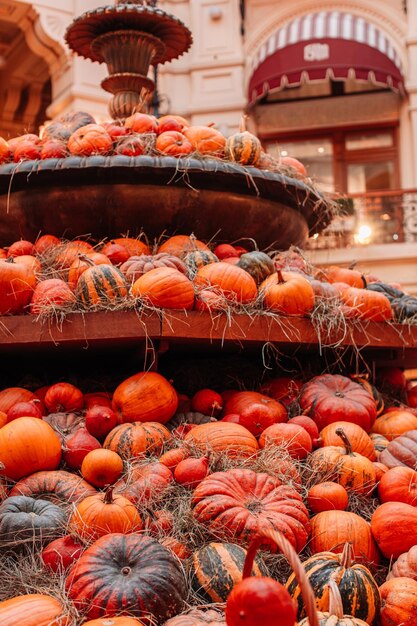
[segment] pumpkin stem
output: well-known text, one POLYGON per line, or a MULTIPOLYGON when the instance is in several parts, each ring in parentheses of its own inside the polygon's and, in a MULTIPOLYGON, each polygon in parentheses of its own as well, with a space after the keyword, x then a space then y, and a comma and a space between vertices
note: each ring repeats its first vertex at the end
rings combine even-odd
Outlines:
POLYGON ((341 565, 344 569, 348 569, 351 568, 352 562, 352 545, 350 542, 346 542, 344 546, 341 558, 341 565))
POLYGON ((355 260, 354 259, 348 267, 349 270, 353 270, 356 266, 357 265, 357 261, 355 260))
POLYGON ((279 269, 278 268, 277 273, 278 284, 282 284, 286 282, 283 276, 281 269, 279 269))
POLYGON ((95 265, 94 261, 88 257, 84 254, 79 254, 77 255, 79 260, 84 262, 91 266, 91 267, 95 265))
POLYGON ((335 434, 339 436, 342 440, 345 448, 348 455, 352 455, 353 454, 353 450, 352 445, 348 437, 343 429, 344 428, 338 428, 335 430, 335 434))
POLYGON ((247 117, 247 115, 243 115, 241 118, 239 128, 239 132, 242 133, 247 131, 246 123, 247 117))
POLYGON ((361 278, 364 284, 364 287, 362 288, 366 289, 368 285, 366 278, 362 273, 361 278))
POLYGON ((105 504, 111 504, 113 501, 113 495, 114 485, 111 485, 107 487, 104 493, 104 500, 103 500, 105 504))
POLYGON ((5 262, 10 263, 15 263, 14 257, 12 255, 10 258, 9 256, 6 260, 5 258, 5 262))
POLYGON ((330 615, 335 616, 340 619, 342 619, 344 615, 343 606, 341 597, 339 589, 335 581, 331 579, 329 582, 329 611, 330 615))

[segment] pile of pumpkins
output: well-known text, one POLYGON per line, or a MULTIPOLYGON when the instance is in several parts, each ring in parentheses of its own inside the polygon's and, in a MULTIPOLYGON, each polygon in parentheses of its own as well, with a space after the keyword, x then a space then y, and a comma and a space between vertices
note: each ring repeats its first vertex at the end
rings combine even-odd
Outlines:
POLYGON ((333 304, 332 317, 337 312, 346 318, 385 321, 393 319, 405 321, 417 313, 417 299, 403 293, 397 285, 387 285, 374 276, 364 277, 359 270, 334 266, 323 270, 314 270, 298 252, 268 254, 225 243, 210 246, 191 235, 176 235, 152 247, 140 239, 121 237, 96 245, 84 240, 63 241, 53 235, 40 236, 35 243, 21 239, 0 250, 0 315, 30 313, 36 315, 62 312, 143 306, 164 309, 211 311, 246 310, 267 310, 273 313, 296 316, 309 316, 319 303, 333 304))
POLYGON ((180 393, 158 372, 139 372, 122 381, 113 392, 84 393, 71 383, 57 383, 32 391, 17 387, 0 391, 0 555, 20 559, 25 552, 37 551, 52 580, 65 580, 65 599, 42 593, 11 597, 0 603, 1 626, 137 626, 152 623, 169 626, 259 626, 330 625, 411 626, 416 624, 417 580, 417 397, 400 370, 388 369, 378 372, 380 387, 395 392, 396 400, 388 399, 364 376, 325 374, 306 380, 281 376, 268 381, 257 391, 199 389, 191 398, 180 393), (286 555, 295 573, 279 582, 270 578, 259 548, 265 553, 278 549, 286 555), (375 500, 370 522, 351 510, 352 500, 375 500), (380 587, 374 578, 377 569, 388 576, 380 587), (178 514, 178 493, 189 507, 178 514), (199 606, 186 611, 187 602, 197 597, 199 606), (303 552, 308 545, 310 557, 303 552))
POLYGON ((283 157, 278 161, 262 150, 261 143, 257 137, 246 130, 244 117, 240 125, 240 131, 227 138, 211 124, 204 126, 192 126, 183 116, 167 115, 159 118, 143 113, 137 112, 120 122, 114 121, 98 124, 89 113, 79 112, 57 118, 45 126, 41 136, 31 133, 8 139, 0 137, 0 165, 11 161, 17 163, 23 160, 60 159, 69 156, 89 157, 95 155, 121 155, 132 157, 148 154, 159 156, 183 157, 192 156, 197 158, 208 157, 230 161, 246 166, 255 166, 262 169, 283 170, 297 177, 306 178, 307 172, 302 162, 290 157, 283 157))

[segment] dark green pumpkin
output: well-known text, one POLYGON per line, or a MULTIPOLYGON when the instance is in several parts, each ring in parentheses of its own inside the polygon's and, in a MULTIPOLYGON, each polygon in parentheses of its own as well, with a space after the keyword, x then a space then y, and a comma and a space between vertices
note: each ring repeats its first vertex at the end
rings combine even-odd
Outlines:
POLYGON ((121 271, 112 265, 94 265, 86 270, 80 277, 77 284, 76 295, 80 303, 87 308, 108 305, 109 303, 116 302, 127 296, 128 292, 128 286, 125 278, 121 271))
MULTIPOLYGON (((219 543, 213 542, 196 551, 193 555, 191 569, 192 578, 191 582, 193 590, 206 602, 225 602, 229 594, 235 585, 242 580, 242 573, 247 550, 238 545, 230 543, 219 543)), ((256 558, 251 575, 267 575, 265 567, 256 558)))
MULTIPOLYGON (((342 555, 329 552, 318 553, 306 560, 303 565, 315 595, 317 609, 322 612, 329 611, 329 581, 334 580, 339 590, 342 601, 344 614, 361 619, 371 626, 376 626, 380 611, 380 596, 378 587, 371 573, 365 566, 351 563, 351 544, 345 544, 342 555)), ((306 614, 300 588, 296 578, 293 573, 288 580, 286 586, 290 594, 298 605, 297 619, 301 620, 306 614)))
POLYGON ((199 412, 191 412, 178 413, 164 425, 171 431, 175 430, 178 427, 185 424, 194 424, 198 425, 211 422, 216 422, 217 420, 210 416, 205 415, 199 412))
POLYGON ((190 279, 194 278, 199 268, 209 264, 219 262, 218 258, 215 254, 210 251, 200 250, 196 250, 186 254, 184 261, 187 268, 187 272, 190 279))
POLYGON ((258 285, 264 281, 267 277, 275 271, 274 263, 268 255, 262 252, 257 251, 241 254, 238 264, 237 262, 238 267, 242 268, 252 276, 258 285))
POLYGON ((262 150, 261 143, 257 137, 247 131, 243 131, 230 136, 227 140, 225 151, 227 158, 242 165, 256 165, 260 158, 262 150))

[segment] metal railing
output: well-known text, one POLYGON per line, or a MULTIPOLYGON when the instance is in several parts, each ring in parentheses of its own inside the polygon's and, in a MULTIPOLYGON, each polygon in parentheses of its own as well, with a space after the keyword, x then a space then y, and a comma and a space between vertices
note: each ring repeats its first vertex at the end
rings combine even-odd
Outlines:
POLYGON ((417 188, 408 190, 391 190, 361 194, 356 194, 336 199, 340 209, 340 215, 334 218, 331 224, 323 233, 310 239, 308 243, 308 249, 327 249, 346 248, 374 244, 390 244, 408 242, 417 242, 417 188))

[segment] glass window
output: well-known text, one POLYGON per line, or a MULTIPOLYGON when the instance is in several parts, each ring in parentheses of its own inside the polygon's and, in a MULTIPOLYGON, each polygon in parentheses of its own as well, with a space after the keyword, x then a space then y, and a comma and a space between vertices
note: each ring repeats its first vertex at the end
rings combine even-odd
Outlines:
POLYGON ((382 162, 377 162, 348 164, 347 169, 348 193, 361 193, 385 189, 394 189, 394 165, 393 161, 384 161, 382 162))
POLYGON ((332 140, 327 138, 322 139, 312 139, 300 141, 285 141, 278 143, 272 143, 268 145, 268 152, 272 154, 275 158, 290 156, 300 160, 305 166, 309 175, 323 191, 334 192, 333 157, 333 147, 332 140))
POLYGON ((362 132, 360 133, 353 133, 346 136, 345 143, 346 150, 357 150, 378 148, 387 147, 393 147, 393 137, 391 132, 384 132, 366 133, 362 132))

